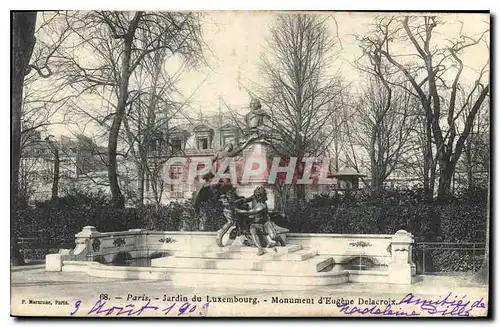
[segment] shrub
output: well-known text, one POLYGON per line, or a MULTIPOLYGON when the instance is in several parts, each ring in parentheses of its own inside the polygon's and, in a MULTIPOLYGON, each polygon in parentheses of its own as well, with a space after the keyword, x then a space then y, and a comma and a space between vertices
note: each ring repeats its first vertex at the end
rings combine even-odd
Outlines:
POLYGON ((471 251, 463 252, 465 251, 447 250, 444 251, 440 250, 432 250, 425 254, 432 256, 434 265, 433 270, 436 272, 460 272, 477 271, 482 263, 482 260, 479 260, 477 254, 475 261, 471 251))

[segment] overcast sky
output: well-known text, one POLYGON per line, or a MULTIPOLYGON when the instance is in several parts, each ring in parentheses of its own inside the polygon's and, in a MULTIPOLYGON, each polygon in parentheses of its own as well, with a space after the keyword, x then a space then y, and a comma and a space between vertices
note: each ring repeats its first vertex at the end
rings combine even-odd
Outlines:
MULTIPOLYGON (((210 59, 210 69, 186 73, 181 83, 181 89, 185 90, 186 95, 197 90, 193 98, 193 107, 204 110, 216 110, 219 104, 218 97, 222 96, 229 105, 237 107, 248 106, 249 96, 245 88, 251 88, 252 83, 262 83, 258 71, 259 57, 265 46, 267 37, 276 15, 272 12, 215 12, 207 14, 205 18, 206 23, 204 33, 206 41, 212 52, 214 57, 210 59)), ((361 53, 354 35, 363 35, 367 31, 376 13, 320 13, 330 16, 328 23, 329 29, 333 36, 338 35, 340 41, 338 45, 338 59, 333 65, 335 72, 339 71, 348 82, 360 82, 360 73, 352 67, 352 63, 361 53)), ((484 22, 489 20, 488 15, 472 14, 441 14, 448 23, 440 29, 440 34, 444 37, 452 37, 458 34, 460 27, 459 21, 464 22, 464 33, 471 35, 484 31, 485 26, 484 22)), ((477 47, 467 53, 465 62, 476 69, 480 68, 486 61, 489 55, 486 47, 477 47)), ((464 75, 473 76, 472 72, 464 72, 464 75)))

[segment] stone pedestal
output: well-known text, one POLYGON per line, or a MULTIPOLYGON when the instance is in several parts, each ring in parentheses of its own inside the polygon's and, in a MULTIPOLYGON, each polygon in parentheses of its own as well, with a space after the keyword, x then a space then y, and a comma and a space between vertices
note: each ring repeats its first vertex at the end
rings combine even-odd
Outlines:
POLYGON ((73 252, 73 260, 93 260, 93 256, 95 252, 99 252, 100 248, 100 242, 99 238, 100 234, 94 226, 84 226, 82 231, 75 235, 76 237, 75 241, 76 247, 73 252))
POLYGON ((270 165, 267 160, 268 150, 268 144, 264 141, 256 140, 245 149, 242 156, 243 158, 241 181, 237 188, 237 195, 247 197, 252 196, 255 189, 260 186, 265 186, 267 193, 267 203, 269 210, 274 210, 275 206, 275 197, 273 188, 268 183, 270 165), (259 167, 265 167, 261 172, 259 167))
POLYGON ((392 259, 388 269, 388 284, 412 284, 413 278, 412 270, 411 247, 413 243, 413 235, 403 230, 399 230, 394 235, 391 242, 391 247, 392 259))
POLYGON ((60 272, 62 269, 62 255, 60 254, 48 254, 47 256, 46 254, 45 269, 47 271, 55 271, 60 272))
POLYGON ((66 260, 70 260, 73 255, 73 250, 69 249, 60 249, 58 254, 50 254, 46 255, 45 268, 46 271, 62 271, 63 261, 66 260))

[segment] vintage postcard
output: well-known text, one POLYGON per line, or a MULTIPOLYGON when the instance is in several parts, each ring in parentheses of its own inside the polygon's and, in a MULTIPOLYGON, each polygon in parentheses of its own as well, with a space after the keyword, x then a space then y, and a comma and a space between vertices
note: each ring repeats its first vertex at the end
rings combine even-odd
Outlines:
POLYGON ((223 11, 41 11, 37 12, 12 12, 11 179, 11 316, 76 317, 397 317, 402 318, 489 317, 490 199, 490 12, 435 13, 431 12, 223 11))

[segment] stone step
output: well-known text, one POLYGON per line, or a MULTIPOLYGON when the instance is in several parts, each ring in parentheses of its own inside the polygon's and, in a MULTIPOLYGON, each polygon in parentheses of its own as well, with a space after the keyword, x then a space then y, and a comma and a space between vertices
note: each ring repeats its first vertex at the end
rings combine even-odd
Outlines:
MULTIPOLYGON (((224 247, 210 246, 203 249, 198 250, 195 252, 221 252, 219 253, 233 252, 256 253, 258 248, 249 246, 235 245, 231 245, 224 247)), ((266 253, 271 252, 280 254, 291 253, 296 252, 302 249, 302 245, 288 245, 284 247, 279 246, 271 248, 265 248, 266 253)), ((192 249, 189 250, 192 251, 192 249)))
POLYGON ((323 257, 317 256, 307 260, 298 262, 296 261, 269 261, 261 262, 260 265, 259 270, 272 272, 281 272, 285 271, 292 274, 301 275, 305 273, 314 273, 323 271, 325 269, 333 266, 333 259, 330 257, 323 257))
POLYGON ((167 279, 178 285, 192 286, 194 283, 198 287, 212 287, 216 285, 241 285, 241 283, 259 285, 272 285, 281 288, 293 289, 297 286, 322 286, 346 283, 349 279, 348 272, 315 273, 314 275, 300 275, 296 276, 288 275, 278 275, 256 274, 258 272, 250 272, 253 274, 238 275, 228 271, 220 270, 212 271, 209 273, 203 273, 203 271, 195 270, 190 273, 186 272, 169 275, 167 279))
POLYGON ((304 249, 293 253, 283 257, 283 260, 292 261, 303 261, 314 257, 318 254, 317 250, 308 249, 304 249))
POLYGON ((326 266, 333 263, 332 258, 324 259, 326 258, 310 259, 317 255, 317 251, 309 250, 304 250, 297 254, 279 255, 279 260, 265 259, 265 255, 260 257, 256 256, 246 259, 203 258, 197 257, 180 257, 176 256, 153 259, 151 262, 152 267, 184 268, 203 269, 213 269, 246 270, 259 271, 263 270, 278 271, 288 270, 307 271, 315 272, 323 270, 326 266))
POLYGON ((189 258, 212 259, 230 259, 239 260, 262 261, 303 261, 315 256, 318 252, 315 250, 300 250, 295 252, 287 253, 274 252, 272 249, 265 249, 266 253, 261 256, 256 255, 257 249, 253 248, 254 252, 238 252, 234 251, 218 252, 195 252, 187 251, 177 252, 173 255, 178 258, 189 258))
POLYGON ((169 257, 154 259, 150 262, 152 267, 181 268, 203 269, 230 270, 259 270, 257 265, 259 262, 248 260, 207 259, 199 258, 191 258, 169 257))

